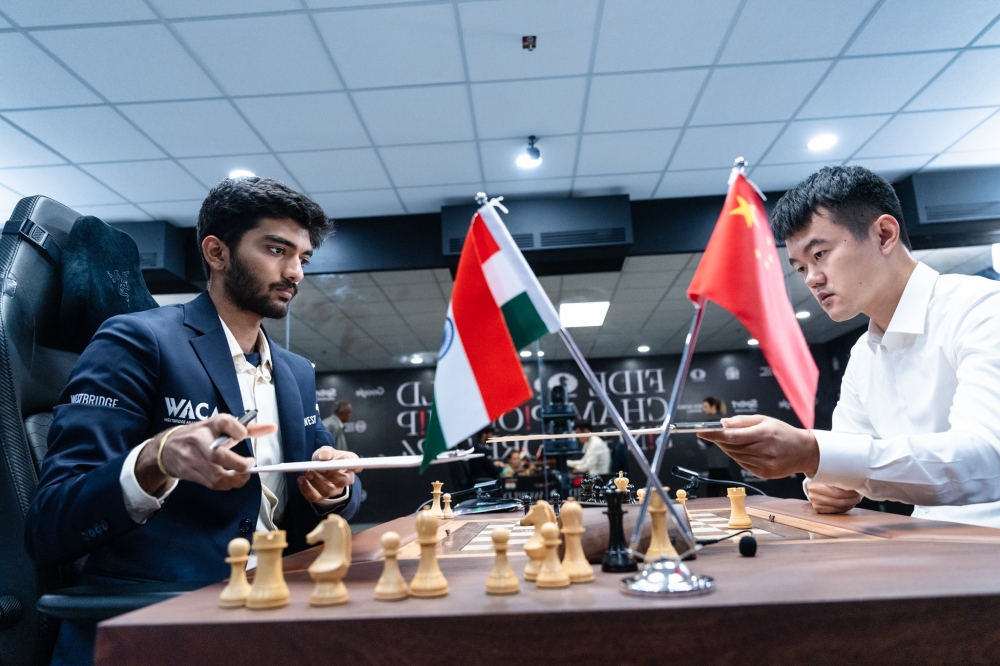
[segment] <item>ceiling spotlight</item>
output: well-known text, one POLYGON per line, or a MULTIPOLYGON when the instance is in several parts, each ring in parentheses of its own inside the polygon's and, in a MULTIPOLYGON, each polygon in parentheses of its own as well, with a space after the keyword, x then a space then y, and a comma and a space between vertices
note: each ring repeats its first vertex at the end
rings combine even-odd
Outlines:
POLYGON ((795 317, 798 319, 806 319, 810 317, 811 313, 808 311, 799 311, 795 313, 795 317))
POLYGON ((832 134, 822 134, 811 139, 807 144, 808 149, 812 151, 823 151, 833 147, 838 142, 838 138, 832 134))
POLYGON ((539 357, 544 357, 545 354, 544 351, 539 350, 536 355, 539 357))
POLYGON ((560 304, 559 311, 560 321, 565 328, 602 326, 611 302, 605 301, 603 302, 569 303, 560 304))
POLYGON ((421 364, 425 361, 424 360, 421 356, 415 355, 410 358, 410 363, 415 364, 421 364))
POLYGON ((642 353, 646 353, 650 351, 650 347, 646 345, 642 345, 637 348, 638 352, 642 353))
POLYGON ((529 144, 524 153, 517 157, 516 162, 519 167, 526 169, 532 169, 538 167, 542 162, 540 151, 535 145, 538 139, 536 136, 529 136, 528 140, 529 144))
POLYGON ((757 346, 759 345, 759 341, 754 338, 752 338, 747 341, 748 346, 757 346))
POLYGON ((527 358, 531 357, 532 354, 530 350, 522 350, 519 355, 523 358, 527 358))
POLYGON ((250 171, 242 169, 235 169, 229 173, 228 178, 233 179, 255 177, 256 174, 250 171))

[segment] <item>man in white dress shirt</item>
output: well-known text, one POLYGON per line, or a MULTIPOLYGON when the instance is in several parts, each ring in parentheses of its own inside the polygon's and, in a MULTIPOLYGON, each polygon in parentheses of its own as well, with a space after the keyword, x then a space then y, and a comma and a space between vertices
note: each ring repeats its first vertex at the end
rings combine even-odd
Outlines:
POLYGON ((764 478, 777 478, 800 472, 808 475, 807 492, 816 511, 830 513, 848 511, 864 497, 913 503, 917 517, 1000 527, 1000 283, 974 276, 942 275, 912 258, 898 200, 889 182, 861 167, 825 167, 785 194, 777 205, 770 221, 777 240, 785 240, 790 260, 825 311, 834 321, 845 321, 863 313, 870 318, 869 328, 853 347, 834 414, 832 431, 801 430, 772 418, 756 415, 723 419, 726 430, 705 435, 749 471, 764 478))
POLYGON ((580 473, 586 472, 594 476, 610 473, 611 459, 611 452, 606 442, 602 439, 591 433, 592 428, 590 422, 584 419, 577 419, 574 424, 575 431, 578 435, 577 440, 583 444, 583 457, 577 460, 567 461, 568 466, 575 472, 580 473))

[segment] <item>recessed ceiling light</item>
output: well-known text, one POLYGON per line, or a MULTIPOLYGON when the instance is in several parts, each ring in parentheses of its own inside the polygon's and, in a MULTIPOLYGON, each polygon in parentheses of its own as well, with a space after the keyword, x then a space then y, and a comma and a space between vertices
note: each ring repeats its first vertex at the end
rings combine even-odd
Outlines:
POLYGON ((601 326, 611 305, 607 300, 602 302, 570 303, 561 303, 559 311, 561 324, 567 328, 601 326))
POLYGON ((229 173, 228 178, 233 179, 255 177, 256 174, 250 171, 242 169, 235 169, 229 173))
POLYGON ((754 338, 750 338, 746 343, 750 346, 756 346, 760 345, 758 340, 754 338))
POLYGON ((535 145, 537 138, 536 136, 529 136, 529 144, 524 153, 517 157, 516 162, 519 167, 526 169, 532 169, 538 167, 542 162, 540 151, 535 145))
POLYGON ((798 319, 806 319, 810 317, 811 315, 812 314, 808 311, 799 311, 795 313, 795 317, 798 319))
POLYGON ((822 134, 811 139, 807 144, 808 149, 814 151, 823 151, 833 147, 838 141, 837 135, 829 134, 822 134))
POLYGON ((410 358, 410 363, 415 364, 421 364, 425 361, 424 360, 421 356, 415 355, 410 358))
POLYGON ((544 351, 539 350, 536 355, 539 357, 544 357, 545 354, 544 351))
POLYGON ((650 347, 646 345, 642 345, 637 348, 638 352, 642 353, 646 353, 650 351, 650 347))
POLYGON ((531 357, 532 354, 530 350, 522 350, 519 355, 523 358, 527 358, 531 357))

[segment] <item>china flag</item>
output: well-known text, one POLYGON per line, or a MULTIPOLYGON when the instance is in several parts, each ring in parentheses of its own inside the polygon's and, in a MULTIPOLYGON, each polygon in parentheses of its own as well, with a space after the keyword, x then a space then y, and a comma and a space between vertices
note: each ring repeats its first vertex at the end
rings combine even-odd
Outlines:
POLYGON ((787 295, 783 271, 761 199, 754 186, 740 173, 732 183, 723 210, 688 290, 688 296, 692 301, 711 300, 736 316, 756 339, 781 388, 805 428, 813 428, 815 399, 818 379, 818 369, 810 352, 787 295))

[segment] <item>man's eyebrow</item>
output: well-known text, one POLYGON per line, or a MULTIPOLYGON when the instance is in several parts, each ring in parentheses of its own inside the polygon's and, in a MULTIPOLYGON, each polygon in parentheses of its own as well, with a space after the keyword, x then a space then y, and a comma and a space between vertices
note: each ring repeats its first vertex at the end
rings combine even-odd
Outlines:
MULTIPOLYGON (((294 249, 297 247, 294 243, 283 237, 269 234, 263 237, 265 240, 294 249)), ((313 256, 314 250, 310 249, 302 253, 308 256, 313 256)))
MULTIPOLYGON (((802 252, 807 253, 813 248, 819 245, 827 243, 827 239, 821 238, 813 238, 803 247, 802 252)), ((790 264, 794 266, 796 260, 792 257, 790 255, 788 260, 790 264)))

